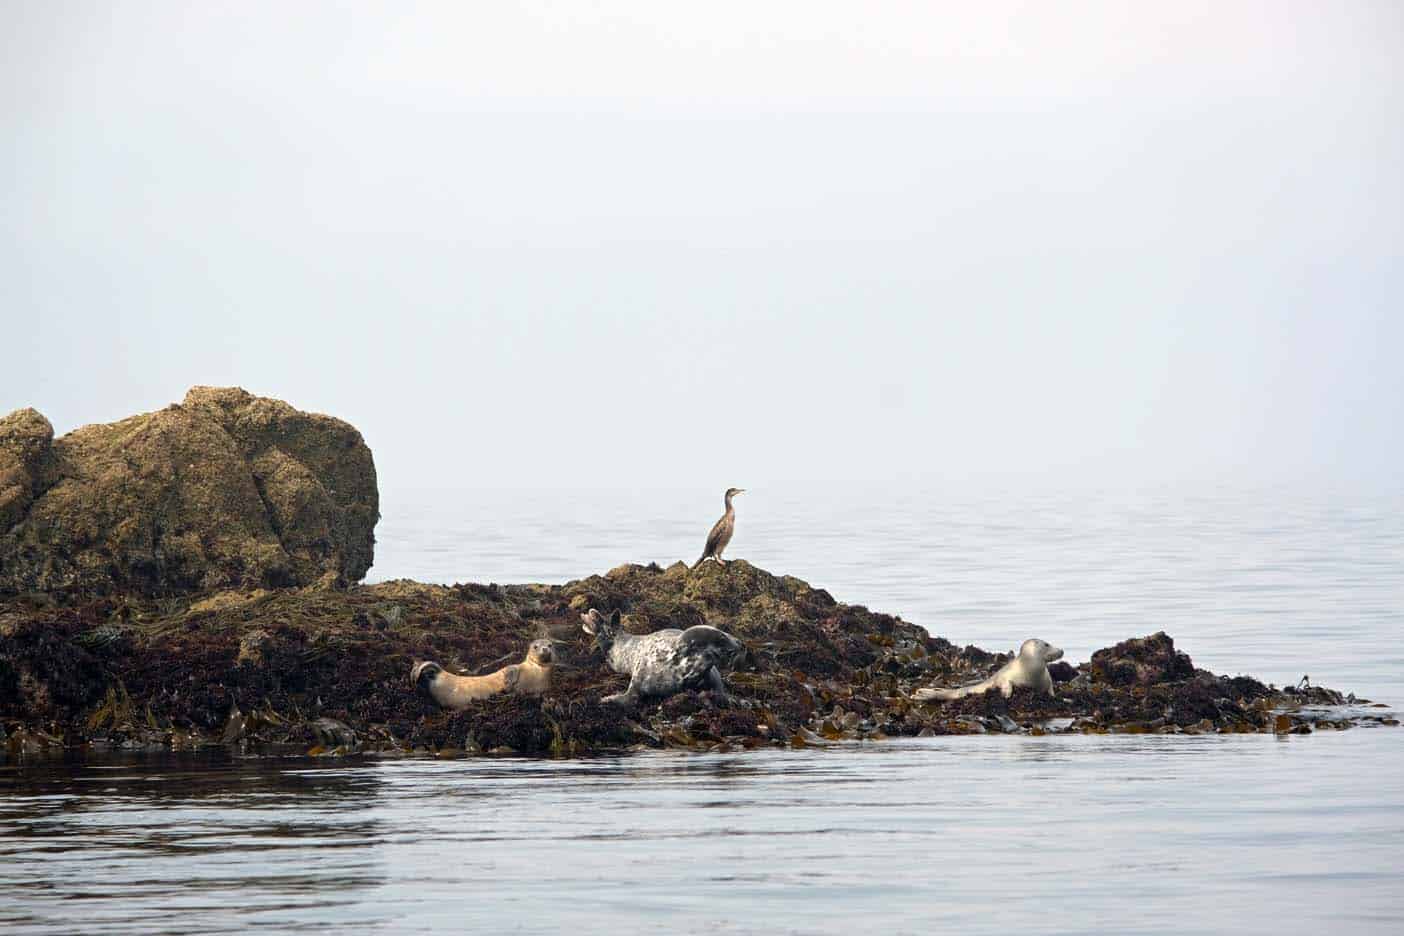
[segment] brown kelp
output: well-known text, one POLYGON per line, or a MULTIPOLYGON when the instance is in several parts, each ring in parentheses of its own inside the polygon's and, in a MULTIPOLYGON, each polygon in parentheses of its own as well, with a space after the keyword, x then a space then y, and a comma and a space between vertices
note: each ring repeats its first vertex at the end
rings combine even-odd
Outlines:
POLYGON ((279 588, 160 598, 98 597, 63 605, 43 593, 0 599, 0 749, 13 756, 87 744, 134 748, 229 744, 250 751, 437 753, 513 752, 566 755, 644 746, 711 750, 774 746, 820 746, 846 740, 970 733, 1128 732, 1135 733, 1294 732, 1396 722, 1388 713, 1338 692, 1305 684, 1276 688, 1246 676, 1226 677, 1199 670, 1165 633, 1118 642, 1080 666, 1055 663, 1053 696, 1022 689, 927 704, 910 698, 916 686, 978 681, 1010 657, 952 643, 894 616, 838 602, 821 588, 735 560, 727 564, 627 565, 565 585, 426 585, 403 580, 348 588, 279 588), (624 625, 634 633, 707 623, 745 640, 751 664, 728 676, 729 697, 690 691, 631 710, 598 702, 624 688, 627 679, 609 672, 579 622, 582 610, 622 611, 624 625), (413 689, 408 678, 413 662, 431 658, 459 673, 485 673, 520 657, 529 640, 553 639, 559 663, 545 697, 505 696, 473 702, 463 711, 445 712, 413 689))

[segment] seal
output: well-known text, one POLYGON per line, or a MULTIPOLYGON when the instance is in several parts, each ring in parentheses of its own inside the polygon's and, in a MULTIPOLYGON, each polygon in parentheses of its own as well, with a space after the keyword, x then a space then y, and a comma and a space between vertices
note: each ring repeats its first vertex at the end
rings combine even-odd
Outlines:
POLYGON ((548 689, 555 656, 551 640, 539 639, 531 643, 523 660, 517 664, 511 664, 485 676, 461 676, 447 672, 436 662, 428 661, 417 663, 411 670, 411 684, 429 696, 443 708, 458 710, 467 707, 469 702, 504 693, 524 695, 541 695, 548 689))
POLYGON ((952 689, 942 688, 924 688, 916 691, 913 697, 919 700, 952 700, 998 688, 1007 699, 1017 687, 1030 687, 1049 695, 1053 694, 1053 683, 1047 664, 1061 658, 1064 651, 1040 639, 1029 639, 1024 641, 1017 656, 988 678, 980 682, 952 689))
POLYGON ((601 701, 632 707, 645 698, 663 698, 686 690, 707 689, 726 695, 721 673, 749 655, 744 643, 719 628, 698 624, 685 630, 666 629, 643 635, 630 634, 622 629, 619 610, 614 611, 607 619, 594 608, 581 615, 583 631, 594 636, 596 645, 605 653, 608 665, 614 672, 630 676, 630 683, 625 692, 604 697, 601 701))

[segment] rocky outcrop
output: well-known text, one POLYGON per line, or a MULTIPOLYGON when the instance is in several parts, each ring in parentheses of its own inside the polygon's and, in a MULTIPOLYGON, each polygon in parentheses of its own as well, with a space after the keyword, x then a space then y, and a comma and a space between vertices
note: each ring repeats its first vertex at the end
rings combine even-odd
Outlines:
POLYGON ((336 418, 302 412, 281 401, 255 396, 239 388, 194 387, 180 404, 110 424, 84 426, 54 441, 49 421, 32 409, 19 410, 0 421, 0 594, 37 591, 65 595, 133 594, 151 597, 193 593, 212 589, 347 584, 361 579, 372 562, 378 495, 372 455, 355 428, 336 418))
POLYGON ((1088 665, 1090 673, 1098 680, 1114 686, 1146 686, 1190 678, 1196 673, 1189 656, 1175 649, 1173 639, 1162 631, 1146 637, 1130 639, 1094 653, 1088 665))
POLYGON ((697 568, 627 565, 565 585, 424 585, 404 580, 346 589, 279 589, 160 600, 108 597, 62 606, 35 596, 0 601, 0 758, 92 743, 130 748, 186 747, 207 743, 310 753, 436 751, 440 756, 495 750, 561 754, 645 746, 706 750, 819 746, 841 740, 944 734, 1307 732, 1399 723, 1388 709, 1363 709, 1355 699, 1318 687, 1275 688, 1246 676, 1220 677, 1199 669, 1163 634, 1132 640, 1092 656, 1131 665, 1082 664, 1048 696, 1023 687, 1006 699, 999 691, 926 704, 912 698, 921 686, 965 684, 989 676, 1008 656, 955 645, 902 619, 844 603, 794 577, 774 575, 738 559, 697 568), (580 625, 581 607, 620 612, 631 633, 702 622, 723 628, 747 643, 750 660, 726 677, 729 695, 690 691, 628 710, 599 701, 626 688, 580 625), (446 711, 416 689, 409 678, 415 662, 434 658, 455 674, 483 675, 515 660, 537 639, 550 639, 560 662, 548 694, 476 700, 462 711, 446 711))
POLYGON ((48 420, 31 407, 15 411, 0 421, 0 530, 8 530, 23 518, 38 495, 51 483, 54 471, 53 430, 48 420))

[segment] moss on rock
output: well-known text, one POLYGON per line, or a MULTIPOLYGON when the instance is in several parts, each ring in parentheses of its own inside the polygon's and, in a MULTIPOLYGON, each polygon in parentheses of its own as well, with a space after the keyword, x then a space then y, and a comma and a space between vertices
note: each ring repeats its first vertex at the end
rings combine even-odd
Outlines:
POLYGON ((348 584, 359 580, 371 564, 378 504, 373 460, 358 431, 340 420, 297 411, 286 403, 254 396, 240 389, 195 387, 180 404, 108 424, 84 426, 55 441, 48 422, 34 410, 20 410, 0 421, 0 594, 39 591, 71 596, 134 594, 155 597, 237 588, 348 584))

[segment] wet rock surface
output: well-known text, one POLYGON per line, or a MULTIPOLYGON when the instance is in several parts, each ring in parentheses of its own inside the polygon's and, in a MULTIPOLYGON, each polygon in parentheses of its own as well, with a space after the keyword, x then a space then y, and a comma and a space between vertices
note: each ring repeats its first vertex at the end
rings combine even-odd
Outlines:
POLYGON ((1279 689, 1242 676, 1229 678, 1198 670, 1165 633, 1121 642, 1076 668, 1058 669, 1053 697, 1022 689, 1006 699, 996 692, 945 702, 915 703, 910 694, 920 686, 982 680, 1011 657, 970 647, 960 648, 894 616, 835 601, 826 591, 736 560, 724 565, 625 566, 563 586, 431 585, 399 581, 339 590, 278 588, 161 598, 98 597, 61 605, 45 595, 0 600, 0 725, 10 757, 81 744, 176 747, 224 743, 252 751, 439 753, 523 752, 568 755, 641 746, 712 750, 778 745, 804 748, 855 739, 981 733, 1121 732, 1142 733, 1295 732, 1395 721, 1391 715, 1331 690, 1303 685, 1279 689), (707 622, 746 641, 755 665, 727 675, 728 697, 690 691, 631 710, 600 704, 600 697, 624 690, 627 678, 611 673, 578 623, 581 610, 621 611, 625 628, 635 633, 707 622), (444 712, 409 685, 411 664, 432 658, 457 674, 483 674, 520 658, 530 639, 553 639, 560 659, 545 697, 503 696, 474 702, 464 711, 444 712))
POLYGON ((179 404, 109 424, 85 426, 55 440, 49 421, 32 409, 19 410, 0 420, 0 596, 39 592, 71 597, 129 594, 156 597, 210 592, 215 589, 350 584, 362 578, 372 562, 378 498, 373 460, 359 433, 349 424, 234 388, 194 387, 179 404))

